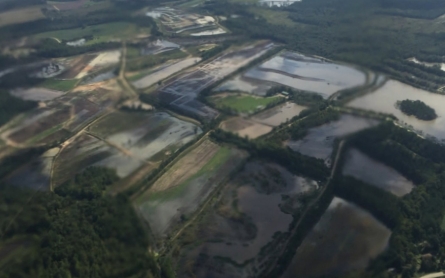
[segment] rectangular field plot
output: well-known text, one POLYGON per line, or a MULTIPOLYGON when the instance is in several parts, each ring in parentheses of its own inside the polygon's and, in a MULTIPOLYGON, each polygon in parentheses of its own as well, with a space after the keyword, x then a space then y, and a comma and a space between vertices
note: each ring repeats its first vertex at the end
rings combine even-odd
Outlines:
POLYGON ((157 90, 161 100, 165 103, 174 106, 182 111, 196 115, 208 120, 215 118, 219 113, 196 100, 199 93, 204 89, 250 62, 259 57, 274 47, 274 44, 267 41, 261 41, 253 44, 228 51, 209 62, 194 68, 167 81, 166 85, 157 90))
POLYGON ((265 109, 267 105, 272 105, 278 102, 283 98, 277 96, 267 97, 258 97, 246 94, 224 93, 210 97, 210 101, 214 103, 218 109, 228 109, 232 111, 237 113, 248 114, 265 109))
POLYGON ((107 116, 96 123, 89 128, 89 132, 117 147, 142 160, 159 160, 179 148, 193 139, 202 132, 200 128, 194 124, 177 119, 165 112, 147 113, 131 112, 127 113, 121 112, 117 112, 107 116))
POLYGON ((169 229, 181 221, 181 218, 190 216, 218 185, 226 179, 231 172, 237 168, 237 167, 247 155, 243 152, 238 150, 225 147, 221 147, 207 140, 206 140, 175 163, 150 189, 145 192, 135 201, 138 209, 143 216, 148 222, 154 234, 161 237, 167 235, 169 229))
POLYGON ((367 82, 365 73, 353 67, 347 65, 331 62, 322 58, 306 56, 298 53, 285 51, 258 66, 249 70, 245 73, 237 76, 220 85, 216 90, 218 91, 229 90, 238 90, 259 95, 265 95, 268 89, 278 84, 301 90, 317 93, 327 98, 338 91, 364 85, 367 82))
MULTIPOLYGON (((183 252, 182 260, 177 264, 188 268, 181 271, 192 273, 197 277, 258 277, 258 273, 266 263, 268 259, 273 257, 282 250, 280 243, 282 235, 287 232, 293 219, 291 214, 299 209, 302 204, 300 200, 302 195, 311 193, 318 189, 317 183, 309 179, 294 175, 278 164, 255 160, 247 163, 244 167, 225 187, 221 194, 220 200, 210 207, 201 221, 188 228, 178 240, 191 244, 182 248, 183 252), (235 268, 231 261, 243 266, 235 268)), ((182 277, 190 277, 186 275, 182 277)))
POLYGON ((367 183, 381 188, 392 193, 397 196, 402 196, 407 194, 414 188, 414 184, 395 170, 369 157, 357 149, 349 149, 346 154, 346 161, 343 170, 343 175, 348 175, 361 180, 367 183))
POLYGON ((305 137, 300 140, 286 142, 286 145, 293 150, 309 156, 325 160, 326 165, 331 165, 331 156, 333 149, 335 139, 368 128, 372 127, 378 124, 378 121, 371 119, 364 118, 351 115, 343 114, 339 120, 335 121, 316 127, 310 129, 305 137))
POLYGON ((173 62, 169 62, 154 69, 145 76, 142 77, 131 83, 138 89, 141 89, 149 87, 166 78, 182 70, 199 62, 202 58, 187 58, 182 60, 173 62))
POLYGON ((391 233, 392 232, 366 211, 358 207, 339 198, 334 198, 327 210, 298 248, 294 257, 288 268, 282 277, 284 278, 305 277, 321 277, 325 275, 337 277, 351 270, 358 270, 366 268, 370 260, 376 257, 385 250, 388 244, 391 233))

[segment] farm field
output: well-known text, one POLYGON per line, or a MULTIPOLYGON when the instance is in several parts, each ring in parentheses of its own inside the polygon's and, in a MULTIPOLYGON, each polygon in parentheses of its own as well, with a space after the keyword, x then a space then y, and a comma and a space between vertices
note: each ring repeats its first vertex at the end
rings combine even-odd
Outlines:
POLYGON ((10 11, 2 12, 0 14, 0 27, 3 27, 9 25, 17 24, 34 21, 40 19, 44 19, 45 17, 41 10, 42 6, 40 5, 38 6, 32 6, 24 8, 11 10, 10 11))
POLYGON ((138 34, 145 33, 147 36, 149 33, 149 28, 138 28, 135 24, 126 22, 112 22, 110 23, 88 26, 85 28, 78 28, 65 30, 55 31, 51 31, 35 35, 34 38, 38 39, 49 38, 56 38, 63 41, 64 43, 76 40, 87 37, 94 37, 90 40, 86 40, 86 45, 90 45, 99 43, 106 42, 113 40, 120 40, 124 39, 131 38, 138 34))
POLYGON ((288 121, 297 116, 304 110, 308 107, 306 107, 296 104, 292 102, 287 102, 277 106, 255 115, 251 119, 259 123, 271 126, 277 126, 288 121))
POLYGON ((431 93, 405 84, 394 80, 389 80, 380 88, 375 91, 355 99, 346 104, 347 106, 361 109, 390 114, 396 116, 400 123, 404 123, 428 135, 436 137, 440 140, 445 139, 445 130, 443 127, 445 124, 445 113, 442 108, 445 104, 445 96, 440 94, 431 93), (429 121, 423 121, 418 119, 413 116, 408 116, 395 107, 397 101, 402 101, 407 99, 412 100, 420 100, 429 106, 433 108, 438 116, 435 120, 429 121))
POLYGON ((224 93, 210 97, 210 101, 214 103, 218 109, 229 109, 237 113, 243 113, 249 114, 261 110, 265 109, 267 105, 272 105, 278 102, 283 98, 276 96, 263 98, 241 93, 237 94, 233 93, 224 93))
POLYGON ((403 196, 409 193, 414 188, 414 184, 395 170, 379 162, 374 160, 356 149, 349 149, 346 154, 346 161, 342 173, 345 175, 349 175, 372 185, 379 187, 392 193, 397 196, 403 196))
POLYGON ((77 80, 64 80, 52 79, 48 79, 43 82, 44 83, 39 84, 39 86, 52 90, 60 91, 64 92, 68 91, 72 89, 76 86, 77 82, 77 80))
POLYGON ((226 52, 212 60, 206 63, 193 68, 167 81, 165 85, 156 91, 162 101, 186 113, 194 114, 207 120, 215 118, 219 113, 196 100, 198 93, 207 87, 221 79, 257 58, 261 56, 274 47, 274 44, 267 41, 260 41, 255 43, 232 49, 226 52))
POLYGON ((158 237, 163 237, 167 236, 169 230, 182 221, 183 218, 190 216, 218 185, 224 181, 232 171, 234 171, 246 156, 244 152, 231 148, 218 146, 210 141, 205 140, 180 159, 145 192, 140 195, 135 201, 136 206, 144 218, 149 224, 153 233, 158 237))
POLYGON ((256 122, 247 118, 241 117, 233 117, 221 123, 220 128, 226 131, 235 133, 241 137, 247 137, 250 139, 254 139, 266 134, 272 131, 273 127, 256 122))
POLYGON ((107 116, 90 126, 89 132, 99 138, 104 140, 128 153, 128 154, 141 160, 160 160, 193 139, 203 131, 194 124, 177 119, 164 112, 144 113, 146 112, 116 112, 107 116))
POLYGON ((78 87, 72 92, 59 97, 49 102, 43 107, 31 111, 22 117, 9 123, 1 134, 0 137, 7 141, 9 140, 18 144, 26 144, 31 145, 55 142, 66 138, 71 133, 80 129, 92 119, 102 113, 118 101, 121 93, 117 89, 115 83, 111 82, 102 87, 94 86, 84 86, 78 87))
POLYGON ((140 112, 114 112, 102 118, 90 126, 87 131, 66 146, 60 154, 55 165, 55 184, 58 185, 89 166, 102 166, 115 169, 119 177, 126 178, 141 167, 151 166, 150 171, 154 170, 157 163, 170 155, 201 132, 200 128, 190 123, 179 120, 163 112, 150 113, 140 112))
POLYGON ((297 53, 285 51, 269 60, 257 67, 246 72, 245 76, 250 78, 282 84, 296 89, 318 93, 327 98, 334 93, 341 90, 355 87, 366 84, 366 75, 362 72, 352 67, 331 62, 318 58, 310 57, 297 53))
POLYGON ((11 185, 21 187, 26 187, 31 188, 35 190, 49 190, 50 188, 51 170, 55 155, 56 156, 59 151, 59 148, 54 148, 47 151, 39 157, 34 159, 16 171, 6 178, 5 183, 11 185))
POLYGON ((199 62, 202 58, 186 58, 179 61, 171 61, 164 64, 158 67, 147 72, 143 72, 133 76, 129 79, 137 79, 131 83, 137 88, 141 89, 149 87, 182 70, 199 62), (140 79, 141 74, 146 76, 142 76, 140 79))
POLYGON ((291 213, 301 206, 299 199, 302 194, 307 194, 318 189, 317 183, 309 179, 293 175, 278 164, 255 160, 247 163, 239 173, 226 185, 221 193, 221 199, 208 210, 202 220, 188 229, 180 240, 190 244, 183 247, 183 259, 178 263, 178 267, 188 266, 180 277, 208 277, 213 277, 218 274, 223 274, 227 277, 254 277, 267 261, 269 256, 273 257, 273 253, 279 251, 280 241, 280 236, 287 231, 292 218, 291 213), (242 267, 234 267, 232 262, 236 263, 242 267))
POLYGON ((333 149, 335 139, 368 128, 372 127, 378 124, 378 121, 346 114, 343 114, 340 119, 318 127, 311 128, 306 136, 300 140, 294 141, 289 141, 285 143, 288 147, 297 152, 310 156, 324 160, 327 165, 331 165, 331 156, 333 149))
POLYGON ((371 214, 356 206, 339 198, 335 197, 322 217, 306 237, 298 248, 294 257, 288 268, 282 277, 284 278, 305 277, 319 277, 325 275, 341 275, 353 270, 361 270, 365 269, 370 261, 386 249, 392 232, 371 215, 371 214))

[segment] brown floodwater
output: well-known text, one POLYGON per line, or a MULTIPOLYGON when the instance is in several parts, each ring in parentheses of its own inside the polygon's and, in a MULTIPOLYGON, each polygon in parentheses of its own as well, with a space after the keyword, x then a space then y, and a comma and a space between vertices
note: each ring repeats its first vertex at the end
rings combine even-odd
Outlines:
POLYGON ((337 276, 353 270, 357 270, 366 268, 371 259, 375 258, 387 248, 391 231, 366 211, 342 199, 335 197, 328 208, 319 221, 299 246, 293 259, 287 270, 282 276, 284 278, 307 277, 337 276))
POLYGON ((414 188, 414 184, 395 170, 369 157, 356 149, 349 149, 346 154, 346 161, 342 174, 354 177, 367 183, 381 188, 392 193, 397 196, 402 196, 409 193, 414 188))
POLYGON ((442 108, 445 107, 445 96, 424 91, 394 80, 389 80, 384 86, 373 92, 353 100, 347 104, 348 106, 362 109, 391 114, 397 117, 400 121, 412 126, 415 130, 420 130, 425 133, 440 139, 445 139, 445 110, 442 108), (413 116, 409 116, 401 112, 395 105, 397 101, 401 101, 406 99, 415 100, 421 100, 427 105, 433 108, 438 116, 435 120, 429 121, 425 121, 419 120, 413 116))
POLYGON ((287 121, 292 119, 294 117, 299 115, 303 110, 307 108, 291 102, 287 102, 282 105, 272 108, 258 114, 251 118, 253 121, 257 122, 271 126, 277 126, 287 121))

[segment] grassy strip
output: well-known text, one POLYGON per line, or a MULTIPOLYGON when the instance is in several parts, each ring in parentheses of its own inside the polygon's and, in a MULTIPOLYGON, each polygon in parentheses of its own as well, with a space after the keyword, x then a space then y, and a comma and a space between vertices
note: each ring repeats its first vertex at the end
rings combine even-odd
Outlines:
POLYGON ((190 182, 199 177, 203 175, 210 175, 214 173, 219 167, 227 161, 230 157, 231 152, 229 148, 225 147, 221 147, 218 151, 207 163, 207 164, 196 173, 191 176, 185 181, 179 185, 169 189, 162 191, 156 192, 150 195, 150 200, 165 201, 174 198, 183 194, 190 182))
POLYGON ((272 97, 268 97, 262 98, 249 95, 240 95, 242 96, 235 95, 231 95, 223 98, 214 99, 213 101, 215 102, 217 108, 226 107, 230 109, 236 110, 238 112, 245 113, 263 109, 267 106, 280 100, 282 98, 276 96, 272 97))
POLYGON ((67 92, 65 91, 69 91, 74 88, 77 84, 78 80, 74 79, 75 80, 61 80, 51 79, 47 79, 42 83, 38 86, 53 90, 67 92))

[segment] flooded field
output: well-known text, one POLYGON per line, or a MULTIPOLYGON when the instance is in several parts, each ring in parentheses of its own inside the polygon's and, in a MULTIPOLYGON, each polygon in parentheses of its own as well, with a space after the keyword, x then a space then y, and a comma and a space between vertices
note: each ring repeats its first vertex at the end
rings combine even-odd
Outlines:
POLYGON ((177 76, 166 82, 166 85, 162 87, 157 91, 162 101, 171 105, 187 113, 191 113, 207 119, 212 119, 219 115, 217 111, 207 106, 196 100, 198 93, 212 84, 264 54, 269 50, 273 48, 274 44, 267 41, 261 41, 228 51, 209 62, 189 70, 184 73, 177 76))
POLYGON ((364 73, 352 67, 327 61, 321 58, 308 57, 301 54, 286 51, 275 57, 269 60, 257 67, 250 70, 244 74, 245 77, 282 84, 296 89, 319 93, 326 98, 337 91, 362 85, 366 82, 366 77, 364 73))
POLYGON ((11 91, 10 94, 18 98, 20 98, 24 100, 39 101, 46 101, 51 100, 60 96, 64 94, 64 92, 53 90, 42 88, 31 88, 29 89, 16 89, 11 91))
POLYGON ((260 113, 250 118, 255 121, 266 125, 273 126, 278 126, 281 124, 290 120, 294 117, 299 115, 303 110, 307 108, 291 102, 287 102, 283 104, 260 113))
POLYGON ((136 88, 141 89, 149 87, 170 76, 178 72, 199 62, 202 58, 187 58, 182 60, 173 62, 168 62, 161 66, 156 68, 150 73, 146 76, 140 79, 133 82, 132 83, 136 88))
POLYGON ((327 165, 331 165, 331 156, 333 149, 335 139, 377 125, 378 121, 346 114, 341 116, 339 120, 317 127, 311 128, 303 139, 296 141, 288 141, 286 144, 293 150, 309 156, 325 160, 327 165))
POLYGON ((89 132, 104 140, 109 144, 121 150, 125 153, 140 160, 157 160, 155 156, 162 158, 174 151, 191 140, 196 136, 202 132, 200 128, 194 124, 177 119, 164 112, 149 113, 139 112, 116 112, 104 118, 90 127, 89 132))
POLYGON ((55 162, 54 171, 54 185, 57 186, 69 179, 79 172, 90 166, 101 166, 116 170, 117 175, 122 178, 127 176, 130 174, 143 164, 143 161, 105 142, 93 136, 87 134, 83 134, 79 136, 62 150, 55 162))
POLYGON ((445 96, 443 95, 431 93, 402 83, 394 80, 389 80, 385 85, 376 91, 353 100, 347 104, 348 106, 361 109, 392 114, 397 117, 400 121, 412 126, 415 129, 440 139, 445 139, 445 110, 442 108, 445 107, 445 96), (425 121, 419 120, 413 116, 408 116, 395 107, 397 101, 401 101, 406 99, 413 100, 421 100, 427 105, 433 108, 438 116, 435 120, 429 121, 425 121))
POLYGON ((352 176, 367 183, 381 188, 392 193, 397 196, 402 196, 409 193, 414 188, 414 184, 392 168, 372 159, 356 149, 350 149, 346 154, 346 162, 343 169, 343 175, 347 175, 352 176))
POLYGON ((377 256, 386 249, 392 232, 366 211, 340 198, 334 198, 329 207, 320 220, 314 227, 298 248, 294 257, 288 268, 282 278, 309 277, 338 276, 353 270, 363 269, 367 267, 369 261, 377 256))
POLYGON ((178 161, 147 191, 140 196, 136 201, 137 207, 148 222, 154 234, 158 236, 166 236, 169 229, 181 222, 184 217, 190 216, 209 195, 241 162, 248 155, 238 150, 225 147, 221 147, 209 141, 205 140, 198 146, 183 157, 178 161))
POLYGON ((55 155, 59 152, 59 148, 54 148, 47 151, 39 157, 33 160, 24 166, 20 168, 11 174, 5 181, 5 183, 15 186, 24 187, 30 188, 36 190, 50 190, 51 169, 55 155))
POLYGON ((9 141, 13 143, 31 145, 45 143, 53 143, 67 138, 71 133, 79 130, 87 124, 91 120, 103 113, 108 108, 116 103, 120 97, 120 92, 115 81, 108 83, 104 83, 100 86, 89 86, 91 85, 77 87, 74 92, 68 93, 53 100, 48 102, 43 106, 37 109, 32 110, 24 115, 13 120, 5 126, 0 136, 5 141, 9 141))
POLYGON ((203 243, 187 251, 187 261, 194 263, 194 269, 188 270, 198 277, 217 277, 216 272, 223 277, 255 277, 255 270, 261 267, 261 262, 273 252, 263 252, 262 248, 268 246, 277 247, 273 244, 278 234, 286 232, 293 218, 290 214, 283 212, 283 210, 293 210, 299 207, 298 195, 318 188, 317 183, 311 180, 296 176, 292 174, 278 164, 259 161, 253 161, 246 164, 242 171, 235 176, 226 187, 222 193, 222 199, 208 215, 203 223, 195 229, 197 236, 203 243), (223 263, 223 259, 218 262, 218 258, 227 258, 241 265, 250 260, 235 276, 229 264, 223 263), (201 261, 195 257, 204 256, 208 259, 205 261, 201 261), (220 267, 215 269, 216 264, 220 267))

